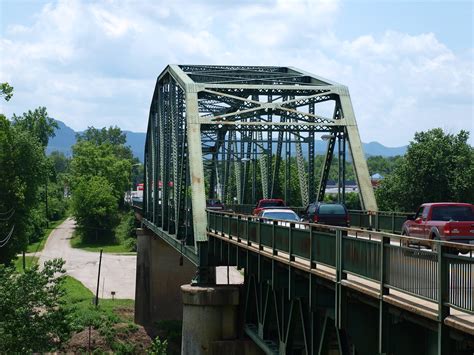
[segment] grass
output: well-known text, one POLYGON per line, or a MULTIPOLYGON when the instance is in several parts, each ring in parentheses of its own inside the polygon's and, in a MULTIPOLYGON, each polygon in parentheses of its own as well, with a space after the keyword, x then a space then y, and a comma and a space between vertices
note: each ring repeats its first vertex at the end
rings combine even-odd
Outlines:
POLYGON ((100 242, 94 242, 84 241, 79 233, 74 232, 73 236, 70 242, 73 248, 79 248, 87 251, 98 252, 101 248, 106 253, 126 253, 135 254, 135 252, 131 252, 129 246, 127 242, 123 240, 107 240, 100 242))
MULTIPOLYGON (((133 315, 134 304, 134 300, 126 299, 99 299, 99 305, 97 308, 93 305, 93 301, 96 296, 78 280, 70 276, 66 276, 65 281, 63 285, 66 292, 65 300, 68 306, 74 309, 74 313, 79 320, 91 319, 105 317, 115 322, 126 322, 133 321, 133 318, 124 316, 119 316, 116 311, 117 309, 124 310, 124 309, 129 310, 133 315)), ((85 326, 89 324, 84 324, 85 326)))
MULTIPOLYGON (((39 258, 34 256, 25 256, 25 264, 26 268, 31 268, 32 266, 37 264, 39 258)), ((23 257, 21 256, 17 258, 15 262, 15 267, 18 272, 22 272, 23 270, 23 257)))
POLYGON ((47 240, 52 231, 63 222, 67 217, 64 218, 59 220, 50 222, 48 228, 44 229, 43 236, 36 242, 29 244, 26 251, 28 253, 34 253, 42 251, 47 240))
POLYGON ((90 326, 98 331, 105 338, 111 349, 118 351, 125 348, 132 349, 137 346, 120 340, 134 333, 139 328, 133 323, 134 305, 134 300, 126 299, 99 299, 99 303, 97 307, 93 304, 94 300, 94 294, 79 281, 70 276, 66 276, 63 285, 66 292, 64 299, 66 306, 72 313, 71 315, 73 330, 79 332, 90 326), (115 326, 120 324, 120 327, 115 326))
POLYGON ((123 253, 136 254, 133 250, 135 238, 130 237, 131 229, 133 229, 133 222, 134 216, 124 212, 120 217, 120 222, 115 231, 115 238, 100 238, 99 234, 99 241, 88 241, 83 239, 79 232, 74 232, 71 242, 71 246, 74 248, 79 248, 88 251, 97 252, 101 249, 106 253, 123 253))

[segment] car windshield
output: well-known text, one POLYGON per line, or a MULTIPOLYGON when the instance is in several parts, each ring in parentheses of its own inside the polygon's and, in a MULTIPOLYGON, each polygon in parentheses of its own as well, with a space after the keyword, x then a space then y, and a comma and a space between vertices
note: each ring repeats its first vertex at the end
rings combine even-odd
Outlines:
POLYGON ((329 215, 327 214, 336 215, 345 215, 346 211, 343 205, 337 204, 323 204, 325 205, 320 205, 319 210, 319 214, 322 215, 329 215))
POLYGON ((259 203, 260 207, 280 207, 285 206, 283 202, 281 201, 263 201, 259 203))
POLYGON ((457 221, 474 221, 474 214, 473 209, 469 206, 440 206, 435 208, 434 206, 431 219, 435 221, 448 221, 452 220, 457 221))
POLYGON ((263 217, 268 218, 278 219, 282 220, 295 221, 299 221, 299 219, 295 212, 274 211, 276 212, 267 212, 263 214, 263 217))

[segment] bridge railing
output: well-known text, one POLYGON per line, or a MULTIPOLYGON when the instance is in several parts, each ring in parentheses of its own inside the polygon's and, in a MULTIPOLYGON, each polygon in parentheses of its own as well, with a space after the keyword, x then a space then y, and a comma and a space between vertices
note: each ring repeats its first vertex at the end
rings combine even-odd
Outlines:
POLYGON ((376 212, 372 211, 353 210, 349 211, 351 227, 355 227, 380 231, 385 231, 387 232, 401 234, 402 230, 402 226, 409 216, 415 215, 414 213, 402 212, 378 211, 376 212))
POLYGON ((143 209, 143 201, 142 199, 138 199, 132 198, 131 202, 131 206, 134 208, 141 209, 143 209))
MULTIPOLYGON (((392 233, 401 234, 403 224, 409 216, 414 215, 414 213, 404 212, 377 211, 349 210, 350 222, 351 227, 367 229, 379 231, 383 231, 392 233)), ((256 205, 250 204, 244 204, 240 205, 227 205, 227 208, 237 213, 244 214, 251 214, 256 205)), ((305 211, 305 207, 288 207, 300 214, 305 211)))
POLYGON ((339 270, 343 279, 351 275, 379 284, 380 288, 391 289, 429 301, 438 303, 439 307, 452 307, 474 315, 474 245, 425 240, 382 232, 320 225, 299 222, 291 223, 233 213, 219 212, 208 212, 208 233, 223 240, 230 239, 235 242, 258 246, 257 250, 271 249, 269 255, 278 255, 281 260, 294 260, 298 258, 307 263, 307 271, 316 268, 317 264, 339 270), (428 246, 429 242, 431 249, 421 248, 420 245, 428 246), (417 245, 416 249, 406 245, 417 245), (460 251, 468 255, 458 255, 460 251))

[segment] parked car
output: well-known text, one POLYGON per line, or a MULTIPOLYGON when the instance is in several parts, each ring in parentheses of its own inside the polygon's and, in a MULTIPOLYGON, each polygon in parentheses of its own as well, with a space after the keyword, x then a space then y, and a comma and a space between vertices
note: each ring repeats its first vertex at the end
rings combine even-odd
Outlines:
POLYGON ((474 244, 474 205, 467 203, 426 203, 421 205, 416 214, 405 221, 402 227, 402 235, 431 240, 439 240, 462 243, 474 244))
MULTIPOLYGON (((268 209, 264 209, 259 212, 258 217, 279 220, 276 224, 289 227, 292 222, 300 222, 300 218, 293 210, 289 209, 284 209, 280 208, 274 209, 270 208, 268 209)), ((297 228, 304 228, 303 224, 296 223, 295 226, 297 228)), ((268 223, 272 223, 270 220, 268 223)))
POLYGON ((273 208, 277 207, 282 208, 286 207, 284 200, 280 199, 261 199, 257 204, 252 213, 253 215, 257 215, 263 210, 269 208, 273 208))
POLYGON ((349 227, 350 221, 348 211, 344 204, 336 203, 331 203, 315 202, 308 205, 303 215, 303 220, 312 223, 317 223, 329 225, 349 227))
POLYGON ((210 199, 206 200, 206 209, 212 210, 221 211, 225 209, 225 205, 218 199, 210 199))

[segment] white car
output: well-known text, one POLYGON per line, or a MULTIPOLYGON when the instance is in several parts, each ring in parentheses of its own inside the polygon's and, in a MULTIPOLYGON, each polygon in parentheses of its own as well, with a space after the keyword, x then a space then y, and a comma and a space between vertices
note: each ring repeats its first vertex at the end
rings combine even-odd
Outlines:
MULTIPOLYGON (((282 226, 289 227, 291 222, 300 222, 301 220, 299 216, 291 209, 263 209, 258 215, 258 217, 279 220, 277 224, 282 226)), ((305 227, 303 224, 295 223, 296 228, 304 229, 305 227)), ((267 223, 271 223, 270 219, 267 223)))

